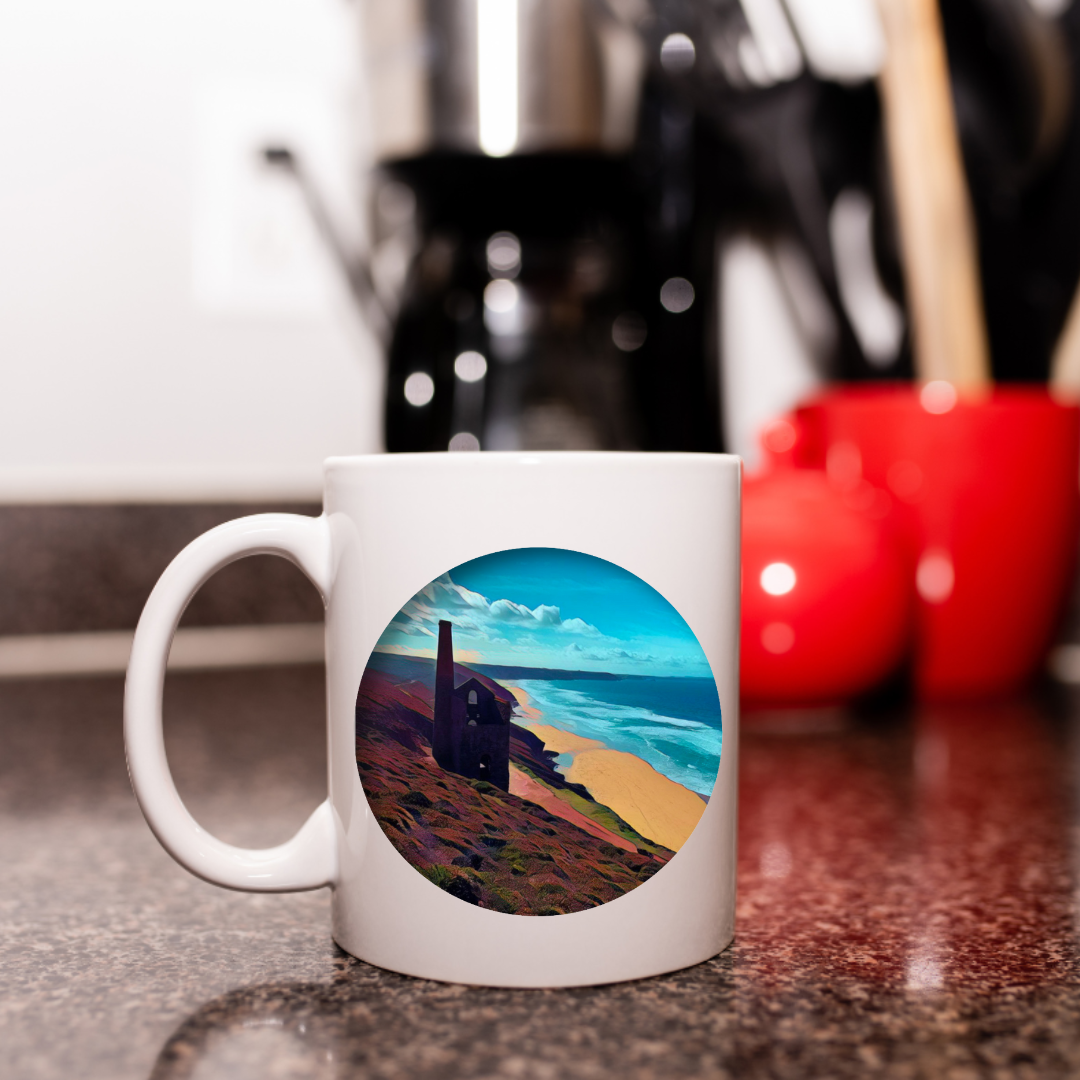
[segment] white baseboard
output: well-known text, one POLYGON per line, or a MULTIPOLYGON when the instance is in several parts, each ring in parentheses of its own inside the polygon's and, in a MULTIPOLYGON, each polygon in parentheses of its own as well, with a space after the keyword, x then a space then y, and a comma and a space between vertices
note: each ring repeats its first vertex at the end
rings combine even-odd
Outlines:
MULTIPOLYGON (((195 628, 181 628, 174 638, 168 665, 170 670, 203 670, 322 663, 324 656, 324 627, 322 623, 195 628)), ((84 633, 10 636, 0 637, 0 679, 122 674, 126 669, 134 636, 132 631, 105 631, 84 633)))

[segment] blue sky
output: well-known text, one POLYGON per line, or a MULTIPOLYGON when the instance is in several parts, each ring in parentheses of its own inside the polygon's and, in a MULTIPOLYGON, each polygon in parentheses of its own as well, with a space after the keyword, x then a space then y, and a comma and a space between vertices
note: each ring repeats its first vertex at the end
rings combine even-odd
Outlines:
POLYGON ((409 601, 383 634, 378 646, 380 650, 433 657, 439 619, 449 619, 454 626, 455 655, 460 662, 467 662, 661 676, 711 676, 704 654, 689 628, 671 605, 651 587, 619 567, 588 555, 560 549, 530 548, 501 552, 463 564, 429 585, 409 601))

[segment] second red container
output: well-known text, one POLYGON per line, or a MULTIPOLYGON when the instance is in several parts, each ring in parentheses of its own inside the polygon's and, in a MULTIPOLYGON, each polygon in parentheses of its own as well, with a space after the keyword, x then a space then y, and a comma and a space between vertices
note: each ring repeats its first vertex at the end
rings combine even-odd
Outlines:
POLYGON ((793 444, 784 454, 794 465, 822 469, 842 486, 864 480, 889 493, 903 513, 915 571, 914 587, 918 598, 913 670, 918 692, 926 698, 974 697, 1014 691, 1032 675, 1044 656, 1071 583, 1077 549, 1080 502, 1080 409, 1056 403, 1042 387, 1000 387, 981 400, 964 400, 946 383, 930 383, 923 387, 899 386, 838 389, 796 411, 793 444))

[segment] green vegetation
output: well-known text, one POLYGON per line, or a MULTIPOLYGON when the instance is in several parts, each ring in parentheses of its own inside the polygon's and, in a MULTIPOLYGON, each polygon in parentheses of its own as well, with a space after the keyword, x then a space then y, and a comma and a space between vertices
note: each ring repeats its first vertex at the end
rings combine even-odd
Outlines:
POLYGON ((504 887, 496 886, 490 889, 488 893, 488 899, 493 910, 512 914, 517 912, 522 902, 522 898, 520 894, 504 887))
POLYGON ((543 882, 536 887, 537 894, 550 897, 565 895, 568 891, 563 885, 557 882, 543 882))
POLYGON ((492 851, 492 855, 502 861, 506 862, 514 875, 524 875, 528 873, 528 868, 525 861, 528 856, 518 847, 511 843, 507 843, 503 846, 492 851))
POLYGON ((454 879, 456 875, 445 867, 440 865, 435 865, 424 871, 425 876, 441 889, 447 889, 454 879))

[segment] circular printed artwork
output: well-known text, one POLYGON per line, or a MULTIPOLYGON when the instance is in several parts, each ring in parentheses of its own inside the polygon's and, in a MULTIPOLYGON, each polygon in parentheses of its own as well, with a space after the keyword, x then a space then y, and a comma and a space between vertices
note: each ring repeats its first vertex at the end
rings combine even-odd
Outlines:
POLYGON ((356 755, 359 774, 373 812, 393 846, 419 873, 459 900, 496 911, 524 915, 554 915, 583 910, 618 898, 658 873, 688 839, 711 797, 721 756, 722 728, 718 694, 706 657, 686 622, 662 596, 636 576, 605 560, 564 549, 526 548, 503 551, 462 564, 435 580, 410 599, 382 634, 365 669, 356 702, 356 755))

